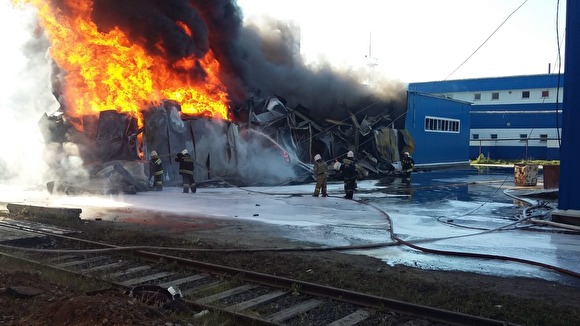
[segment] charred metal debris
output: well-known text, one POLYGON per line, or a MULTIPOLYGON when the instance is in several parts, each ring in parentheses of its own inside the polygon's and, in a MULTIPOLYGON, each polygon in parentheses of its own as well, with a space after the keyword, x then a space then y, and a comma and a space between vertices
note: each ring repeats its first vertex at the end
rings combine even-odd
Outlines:
POLYGON ((165 101, 143 112, 143 125, 139 127, 137 118, 115 110, 103 111, 97 116, 88 116, 78 119, 70 119, 61 109, 50 115, 44 114, 38 122, 46 144, 45 156, 51 172, 47 185, 49 192, 72 193, 133 193, 150 190, 148 164, 151 150, 155 150, 163 161, 164 171, 164 185, 178 185, 181 181, 174 155, 187 148, 196 162, 195 179, 198 185, 233 185, 237 186, 258 185, 275 185, 313 182, 312 163, 314 155, 320 154, 329 166, 330 178, 339 178, 332 168, 334 162, 341 159, 350 150, 354 151, 358 167, 359 178, 379 177, 397 173, 400 154, 406 151, 413 152, 415 145, 409 132, 403 128, 405 113, 396 114, 391 108, 382 109, 378 101, 370 101, 353 110, 345 105, 340 108, 343 119, 318 118, 308 109, 300 105, 290 109, 282 98, 273 96, 266 98, 252 98, 231 112, 233 122, 219 119, 186 116, 181 111, 179 104, 173 101, 165 101), (380 113, 371 115, 367 112, 377 112, 378 105, 380 113))

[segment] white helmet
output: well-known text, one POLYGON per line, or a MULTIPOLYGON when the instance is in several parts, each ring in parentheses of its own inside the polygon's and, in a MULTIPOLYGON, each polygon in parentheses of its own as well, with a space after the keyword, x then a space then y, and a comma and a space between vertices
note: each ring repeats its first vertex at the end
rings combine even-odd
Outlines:
POLYGON ((185 149, 181 151, 181 154, 185 155, 189 153, 188 152, 187 149, 185 149))
POLYGON ((154 149, 153 152, 152 150, 150 154, 151 156, 152 157, 157 157, 158 155, 156 151, 154 149))
POLYGON ((404 152, 404 155, 411 157, 410 156, 409 152, 404 152))
POLYGON ((354 152, 352 151, 350 151, 347 153, 347 157, 352 158, 354 158, 354 152))
POLYGON ((320 154, 316 154, 314 157, 314 159, 315 161, 320 160, 321 160, 321 155, 320 154))

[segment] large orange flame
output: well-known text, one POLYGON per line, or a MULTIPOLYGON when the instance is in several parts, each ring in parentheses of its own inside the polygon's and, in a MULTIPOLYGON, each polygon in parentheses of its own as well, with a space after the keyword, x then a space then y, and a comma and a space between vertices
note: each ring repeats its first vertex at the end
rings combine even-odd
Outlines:
MULTIPOLYGON (((40 24, 45 30, 51 43, 50 54, 57 64, 66 72, 62 100, 66 107, 66 114, 71 117, 79 118, 90 115, 97 115, 100 111, 111 110, 130 113, 138 119, 139 126, 143 125, 141 111, 155 105, 163 100, 173 100, 179 103, 184 114, 228 119, 227 105, 228 101, 226 90, 218 77, 220 66, 210 50, 198 63, 207 75, 203 81, 193 80, 186 72, 195 66, 195 57, 184 58, 177 62, 170 62, 164 58, 148 54, 141 46, 131 43, 123 32, 116 27, 106 33, 99 31, 95 23, 91 21, 92 1, 62 0, 75 14, 69 17, 52 8, 44 0, 13 0, 14 4, 30 3, 37 8, 40 24)), ((176 21, 187 33, 191 34, 186 25, 176 21)))

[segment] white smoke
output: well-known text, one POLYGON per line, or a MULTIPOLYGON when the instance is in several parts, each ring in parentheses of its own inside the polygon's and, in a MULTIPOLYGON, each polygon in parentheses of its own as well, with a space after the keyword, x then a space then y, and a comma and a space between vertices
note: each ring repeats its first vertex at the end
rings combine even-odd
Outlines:
POLYGON ((26 6, 13 7, 9 0, 0 0, 0 29, 10 32, 4 34, 3 58, 0 62, 0 98, 4 103, 0 120, 0 152, 0 184, 17 185, 47 190, 47 182, 62 179, 72 183, 87 180, 88 174, 84 168, 77 143, 69 142, 61 144, 46 143, 39 125, 40 120, 58 110, 60 106, 52 91, 55 78, 54 64, 49 55, 50 42, 38 24, 35 10, 26 6), (54 176, 55 171, 63 171, 66 176, 54 176))
POLYGON ((201 181, 210 178, 233 179, 237 184, 250 185, 276 185, 293 181, 297 176, 295 170, 296 156, 289 152, 287 157, 284 156, 285 150, 272 139, 259 131, 241 128, 237 125, 214 119, 203 119, 199 121, 205 122, 203 131, 198 127, 194 136, 195 142, 194 146, 196 166, 196 180, 201 181))
POLYGON ((249 184, 266 185, 278 185, 299 181, 294 164, 298 163, 295 153, 289 153, 268 136, 258 131, 250 129, 246 131, 245 141, 240 145, 238 150, 239 160, 239 175, 242 180, 247 180, 249 184))
POLYGON ((37 123, 45 112, 52 112, 58 108, 58 104, 51 93, 50 74, 51 66, 47 55, 47 51, 49 43, 37 28, 34 11, 24 8, 13 8, 9 0, 0 0, 0 29, 4 31, 3 36, 3 54, 0 63, 0 98, 2 102, 2 114, 0 121, 0 183, 16 183, 32 185, 39 185, 48 166, 43 162, 44 141, 37 123))

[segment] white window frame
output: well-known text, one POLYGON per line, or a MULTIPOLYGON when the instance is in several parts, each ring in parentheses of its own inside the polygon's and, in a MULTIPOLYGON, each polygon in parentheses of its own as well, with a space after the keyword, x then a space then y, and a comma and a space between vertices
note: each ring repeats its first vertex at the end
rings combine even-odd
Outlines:
POLYGON ((459 133, 461 130, 461 121, 458 119, 445 118, 441 117, 429 116, 425 116, 424 130, 427 132, 432 132, 455 133, 459 133))

